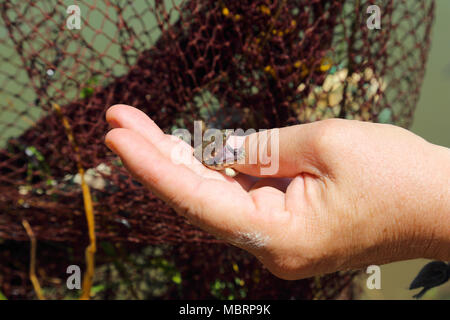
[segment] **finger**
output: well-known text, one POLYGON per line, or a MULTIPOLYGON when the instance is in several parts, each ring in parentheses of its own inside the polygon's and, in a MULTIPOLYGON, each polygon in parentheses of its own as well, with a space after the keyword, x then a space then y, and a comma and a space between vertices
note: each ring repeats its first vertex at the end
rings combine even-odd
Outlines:
POLYGON ((259 177, 269 176, 274 177, 283 177, 292 178, 303 172, 307 172, 313 174, 319 174, 317 167, 317 160, 312 143, 316 131, 313 127, 313 123, 262 131, 247 136, 244 143, 245 153, 245 160, 232 167, 240 172, 259 177))
POLYGON ((252 196, 255 205, 260 213, 267 216, 276 214, 279 215, 283 212, 286 212, 286 191, 292 179, 288 178, 262 178, 253 185, 249 192, 252 196))
POLYGON ((293 180, 290 178, 262 178, 252 185, 251 190, 253 190, 264 187, 271 187, 276 189, 284 193, 286 192, 287 188, 291 182, 293 180))
MULTIPOLYGON (((109 108, 106 113, 106 120, 115 128, 123 128, 131 130, 139 134, 156 147, 162 154, 168 158, 172 156, 171 152, 175 148, 179 147, 182 142, 181 139, 176 139, 173 136, 165 134, 152 119, 148 117, 145 113, 138 109, 127 105, 118 104, 109 108)), ((183 147, 191 156, 193 152, 192 147, 186 143, 183 147)))
POLYGON ((126 128, 137 132, 150 141, 157 142, 160 140, 165 138, 164 132, 157 126, 153 120, 148 117, 145 113, 138 109, 131 106, 126 105, 122 104, 117 104, 109 108, 106 113, 106 119, 109 124, 115 128, 126 128))
MULTIPOLYGON (((119 104, 109 108, 106 113, 106 119, 111 126, 115 128, 125 128, 133 131, 139 134, 156 147, 160 153, 175 163, 184 162, 186 166, 198 174, 206 178, 212 178, 222 180, 231 180, 218 172, 209 169, 202 165, 193 155, 193 149, 190 145, 175 137, 164 133, 156 124, 153 120, 148 117, 145 113, 138 109, 127 105, 119 104)), ((239 175, 235 180, 247 190, 254 184, 253 179, 246 175, 239 175)))
POLYGON ((234 179, 235 181, 240 184, 243 189, 247 191, 251 190, 251 189, 260 179, 260 178, 252 176, 242 173, 241 173, 234 177, 234 179))
POLYGON ((253 222, 249 222, 251 213, 255 211, 251 197, 239 185, 213 179, 204 179, 182 165, 175 165, 158 151, 159 150, 136 132, 126 129, 121 128, 112 130, 107 134, 105 142, 114 152, 120 156, 124 164, 139 181, 165 199, 179 212, 189 218, 192 222, 209 231, 224 238, 231 237, 236 232, 246 232, 246 226, 253 225, 253 222))

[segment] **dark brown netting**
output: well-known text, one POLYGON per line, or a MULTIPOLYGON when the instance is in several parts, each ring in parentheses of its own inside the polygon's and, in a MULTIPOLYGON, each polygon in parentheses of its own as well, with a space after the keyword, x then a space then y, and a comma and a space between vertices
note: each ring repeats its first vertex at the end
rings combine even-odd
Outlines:
MULTIPOLYGON (((152 194, 132 180, 117 158, 104 146, 103 139, 108 127, 104 118, 106 109, 113 104, 124 103, 140 108, 167 132, 180 127, 192 128, 193 120, 204 120, 209 126, 223 128, 271 128, 335 117, 390 123, 408 127, 418 100, 430 43, 430 32, 434 14, 434 2, 429 0, 411 1, 393 0, 375 1, 381 9, 381 30, 370 30, 367 26, 369 0, 241 0, 75 1, 81 8, 81 30, 69 30, 66 26, 67 4, 61 0, 23 1, 2 1, 0 34, 0 242, 0 288, 8 297, 31 297, 28 276, 29 238, 22 224, 23 219, 28 221, 38 241, 37 263, 46 273, 64 277, 66 266, 72 263, 83 265, 83 251, 88 242, 86 222, 77 164, 79 156, 94 200, 96 235, 99 243, 114 243, 133 251, 148 245, 165 247, 162 255, 172 262, 181 275, 182 283, 173 282, 160 297, 206 298, 223 296, 211 294, 214 283, 244 281, 245 295, 235 297, 258 298, 324 298, 351 297, 352 291, 348 290, 353 273, 343 273, 326 276, 319 281, 309 280, 286 282, 273 277, 253 258, 242 251, 226 245, 186 222, 152 194), (60 117, 51 106, 55 104, 59 105, 73 132, 78 148, 77 153, 69 141, 60 117), (70 258, 61 246, 73 248, 70 258)), ((99 246, 97 265, 109 262, 105 248, 99 246)), ((225 298, 230 288, 220 289, 225 298)))

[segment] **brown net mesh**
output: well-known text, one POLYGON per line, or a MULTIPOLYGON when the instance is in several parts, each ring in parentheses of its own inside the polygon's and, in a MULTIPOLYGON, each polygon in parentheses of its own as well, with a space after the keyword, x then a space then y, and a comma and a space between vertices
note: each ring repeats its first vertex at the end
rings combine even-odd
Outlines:
MULTIPOLYGON (((244 281, 245 294, 234 296, 244 298, 310 298, 319 296, 323 298, 349 297, 352 293, 348 289, 353 273, 343 273, 326 276, 319 281, 309 280, 286 282, 273 277, 246 253, 224 244, 189 224, 130 177, 119 161, 102 143, 108 128, 103 115, 112 104, 125 103, 144 110, 166 132, 182 127, 192 129, 193 121, 200 119, 215 128, 271 128, 335 117, 396 124, 406 127, 410 125, 419 94, 429 47, 429 38, 434 12, 434 1, 417 1, 393 0, 375 1, 381 9, 381 30, 370 30, 367 26, 369 0, 344 1, 338 0, 232 0, 74 1, 81 9, 81 30, 69 30, 65 24, 69 16, 66 2, 57 0, 27 1, 1 1, 0 51, 0 231, 0 289, 10 297, 29 297, 28 266, 28 237, 22 225, 24 218, 30 223, 38 241, 38 265, 48 274, 64 276, 65 268, 72 262, 82 265, 83 250, 87 242, 87 228, 76 158, 81 159, 94 202, 97 240, 101 243, 112 243, 133 252, 149 245, 163 247, 162 253, 181 273, 182 283, 171 282, 159 296, 191 298, 226 297, 244 281), (73 132, 78 151, 70 144, 60 117, 52 107, 53 103, 59 105, 73 132), (234 288, 220 283, 236 283, 236 278, 240 279, 234 288), (73 248, 70 254, 60 246, 73 248), (220 294, 212 294, 216 287, 220 294)), ((110 262, 106 249, 100 246, 97 255, 97 265, 110 262)), ((159 261, 153 252, 149 260, 159 261)))

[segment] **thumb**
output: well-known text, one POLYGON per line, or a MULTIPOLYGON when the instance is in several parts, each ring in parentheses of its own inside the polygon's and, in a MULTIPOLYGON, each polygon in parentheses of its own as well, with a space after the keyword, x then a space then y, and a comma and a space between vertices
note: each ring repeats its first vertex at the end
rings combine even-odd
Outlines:
POLYGON ((261 177, 265 176, 280 177, 294 177, 302 173, 307 173, 318 176, 321 172, 321 166, 318 160, 317 149, 314 144, 317 139, 316 124, 312 123, 262 131, 247 135, 242 146, 245 151, 245 157, 232 167, 238 171, 249 175, 261 177))

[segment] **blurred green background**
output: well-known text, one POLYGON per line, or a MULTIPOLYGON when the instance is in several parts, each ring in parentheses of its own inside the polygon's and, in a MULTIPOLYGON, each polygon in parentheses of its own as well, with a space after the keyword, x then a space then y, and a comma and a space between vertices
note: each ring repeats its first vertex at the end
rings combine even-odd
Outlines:
MULTIPOLYGON (((421 98, 415 113, 412 131, 434 144, 450 147, 450 30, 450 0, 437 0, 436 17, 432 35, 432 46, 427 65, 426 74, 421 93, 421 98)), ((365 299, 411 299, 413 294, 420 290, 409 291, 408 286, 422 267, 429 260, 420 259, 389 264, 381 267, 382 284, 380 290, 371 290, 365 289, 361 297, 365 299)), ((450 299, 450 282, 445 285, 431 290, 422 299, 450 299)), ((365 288, 365 282, 367 275, 361 276, 361 281, 365 288)))

